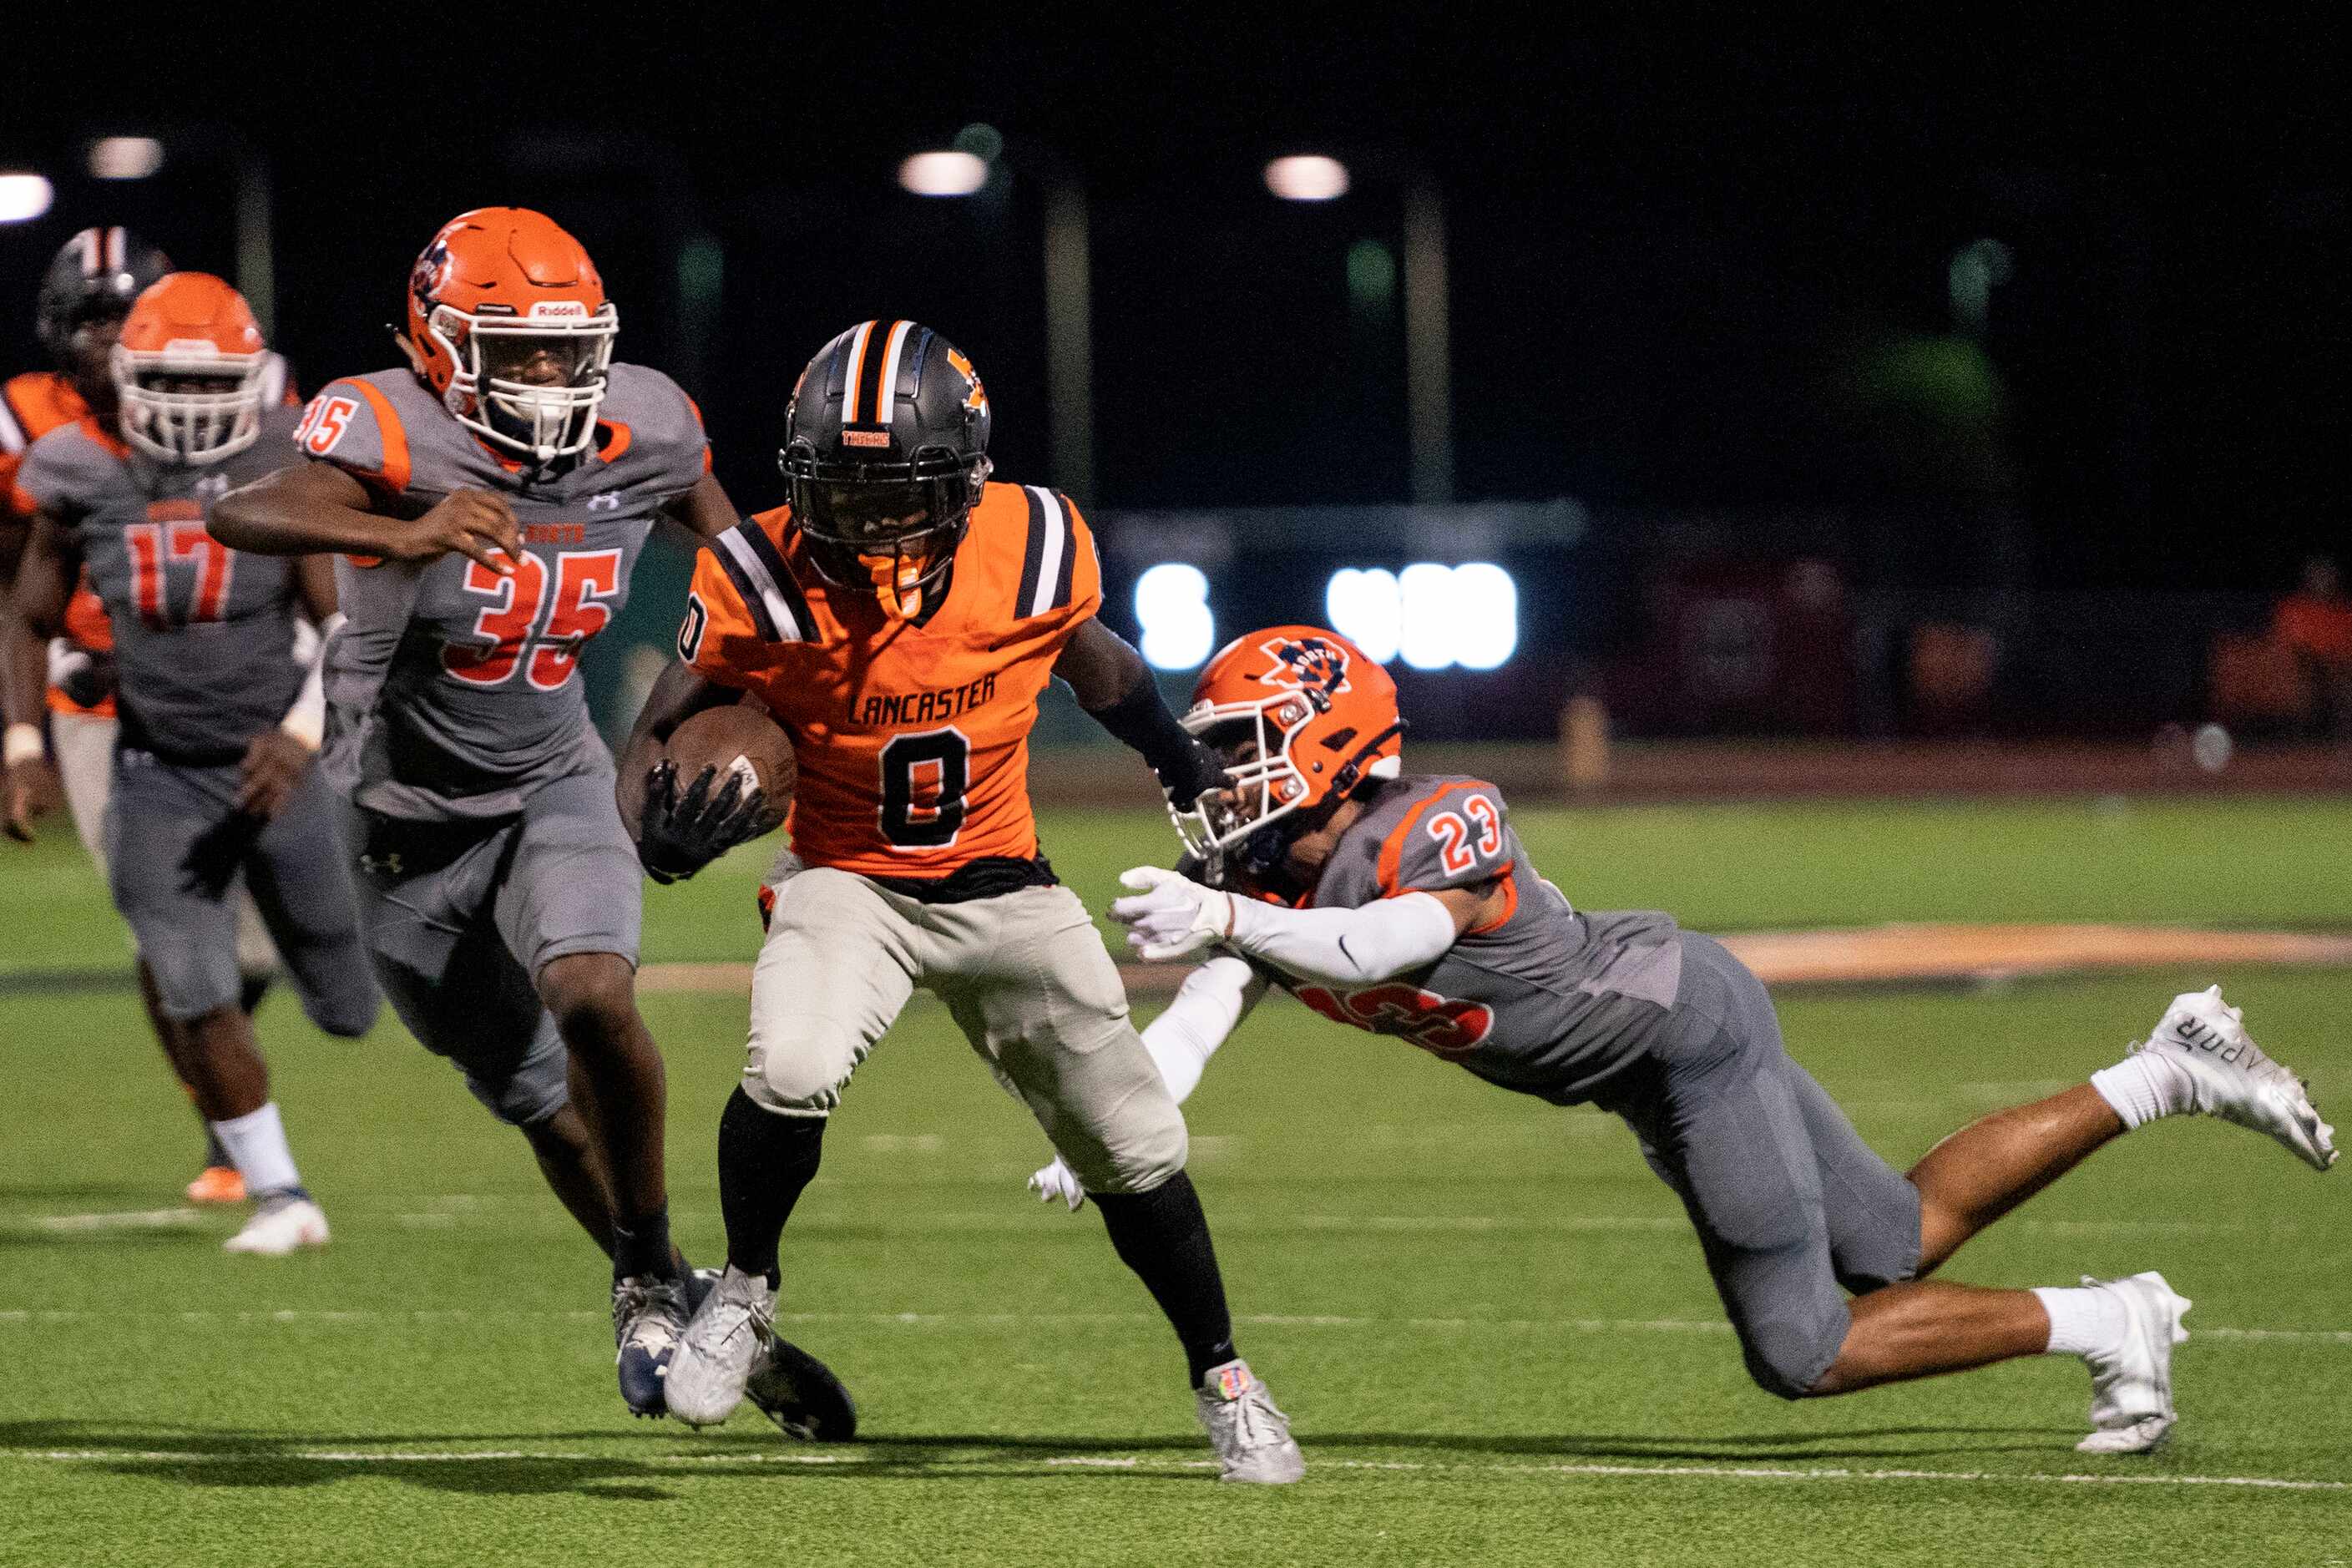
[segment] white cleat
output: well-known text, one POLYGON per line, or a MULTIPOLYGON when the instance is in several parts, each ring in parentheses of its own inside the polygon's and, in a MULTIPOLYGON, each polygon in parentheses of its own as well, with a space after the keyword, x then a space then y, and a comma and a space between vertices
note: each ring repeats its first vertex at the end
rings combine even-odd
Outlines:
POLYGON ((1236 1359, 1211 1370, 1196 1394, 1196 1410, 1222 1465, 1221 1481, 1278 1484, 1298 1481, 1304 1475, 1303 1457, 1289 1433, 1287 1418, 1274 1404, 1268 1392, 1244 1361, 1236 1359))
POLYGON ((774 1312, 774 1295, 762 1277, 747 1275, 730 1264, 695 1313, 671 1357, 665 1384, 669 1415, 697 1427, 723 1424, 743 1399, 747 1384, 766 1351, 774 1312))
POLYGON ((307 1196, 281 1194, 265 1198, 242 1229, 222 1244, 226 1252, 268 1257, 285 1257, 302 1247, 320 1247, 328 1244, 331 1233, 320 1205, 307 1196))
POLYGON ((2322 1121, 2302 1081, 2292 1070, 2265 1056, 2243 1028, 2242 1009, 2224 1004, 2218 985, 2177 996, 2147 1042, 2133 1048, 2155 1053, 2182 1068, 2193 1083, 2192 1109, 2271 1136, 2320 1172, 2327 1170, 2337 1157, 2331 1126, 2322 1121))
POLYGON ((2083 1277, 2083 1286, 2114 1292, 2122 1301, 2126 1318, 2126 1334, 2118 1347, 2085 1357, 2095 1378, 2090 1416, 2095 1430, 2075 1446, 2078 1452, 2105 1454, 2134 1454, 2152 1451, 2167 1440, 2177 1420, 2171 1388, 2171 1349, 2189 1337, 2180 1321, 2192 1302, 2174 1292, 2160 1274, 2151 1271, 2108 1282, 2083 1277))

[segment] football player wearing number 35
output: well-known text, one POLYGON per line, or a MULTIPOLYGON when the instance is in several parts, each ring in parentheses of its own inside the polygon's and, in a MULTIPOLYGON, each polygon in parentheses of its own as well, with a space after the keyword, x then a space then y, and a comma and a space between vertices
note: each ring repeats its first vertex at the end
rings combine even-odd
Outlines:
POLYGON ((137 296, 111 351, 114 406, 51 430, 32 446, 16 480, 34 513, 33 530, 1 630, 12 744, 42 705, 43 639, 58 632, 84 567, 115 631, 119 721, 105 832, 110 892, 134 933, 173 1062, 258 1206, 229 1250, 276 1257, 328 1241, 326 1217, 301 1184, 244 1002, 238 956, 238 884, 250 893, 313 1022, 338 1037, 364 1035, 380 1009, 364 965, 333 826, 333 802, 311 758, 320 738, 318 676, 291 657, 296 614, 331 629, 335 607, 332 571, 325 558, 256 559, 223 547, 206 526, 226 490, 289 460, 295 410, 270 403, 273 361, 245 300, 219 278, 168 272, 137 296))
MULTIPOLYGON (((2164 1440, 2175 1420, 2169 1362, 2188 1303, 2154 1272, 2070 1289, 1997 1291, 1925 1279, 1966 1241, 2126 1130, 2168 1114, 2210 1113, 2269 1135, 2320 1171, 2335 1161, 2332 1137, 2296 1079, 2257 1048, 2217 989, 2176 997, 2144 1046, 2074 1089, 1961 1128, 1901 1174, 1865 1145, 1822 1089, 1787 1054, 1766 988, 1720 944, 1659 914, 1581 912, 1534 870, 1494 786, 1478 779, 1402 776, 1396 689, 1382 668, 1337 633, 1290 625, 1244 635, 1209 662, 1183 722, 1226 762, 1227 783, 1174 817, 1189 855, 1176 871, 1139 867, 1111 910, 1145 961, 1208 957, 1143 1038, 1178 1100, 1270 983, 1336 1021, 1402 1039, 1496 1084, 1560 1104, 1597 1103, 1629 1122, 1653 1168, 1682 1197, 1755 1381, 1788 1399, 1832 1394, 2047 1352, 2084 1358, 2094 1378, 2087 1452, 2143 1453, 2164 1440)), ((1032 1178, 1041 1195, 1077 1203, 1058 1164, 1032 1178)))
POLYGON ((215 531, 236 548, 272 553, 334 552, 345 623, 325 652, 326 770, 344 805, 341 825, 370 959, 396 1012, 425 1046, 451 1059, 491 1113, 522 1131, 556 1195, 612 1258, 620 1388, 634 1414, 663 1414, 662 1377, 692 1286, 669 1238, 663 1156, 664 1065, 634 998, 642 884, 633 847, 613 811, 613 763, 592 726, 576 667, 584 647, 623 610, 635 559, 657 518, 712 536, 738 520, 709 468, 699 414, 684 392, 659 372, 612 360, 617 317, 582 245, 541 213, 487 207, 458 216, 436 235, 414 265, 399 341, 408 365, 327 384, 293 432, 302 460, 224 499, 215 531))
POLYGON ((668 1379, 671 1412, 698 1425, 723 1422, 741 1396, 775 1306, 780 1237, 798 1196, 818 1169, 824 1131, 848 1082, 919 985, 940 995, 972 1047, 1032 1112, 1099 1205, 1117 1252, 1154 1295, 1184 1347, 1197 1407, 1229 1481, 1296 1480, 1302 1464, 1280 1411, 1238 1354, 1208 1226, 1185 1167, 1186 1130, 1130 1023, 1121 982, 1084 908, 1043 858, 1026 788, 1027 741, 1048 679, 1066 679, 1082 707, 1143 756, 1178 805, 1218 782, 1217 763, 1168 713, 1139 655, 1097 622, 1101 576, 1088 529, 1068 499, 1049 489, 989 482, 990 405, 970 362, 934 331, 909 321, 876 320, 844 331, 804 368, 792 396, 781 458, 790 500, 721 537, 698 561, 675 664, 655 688, 622 763, 622 818, 642 826, 641 856, 656 876, 688 876, 726 847, 677 830, 674 774, 648 775, 670 733, 697 710, 755 695, 790 734, 798 762, 791 842, 762 889, 768 931, 751 982, 749 1064, 720 1120, 719 1174, 730 1266, 688 1327, 668 1379))

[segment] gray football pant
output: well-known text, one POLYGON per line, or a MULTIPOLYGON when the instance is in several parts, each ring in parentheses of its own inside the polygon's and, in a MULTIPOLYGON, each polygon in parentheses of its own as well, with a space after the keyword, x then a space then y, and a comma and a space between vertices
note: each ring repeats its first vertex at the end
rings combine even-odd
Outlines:
POLYGON ((379 994, 366 972, 333 824, 333 800, 316 765, 308 771, 291 800, 267 825, 255 825, 234 809, 242 778, 236 766, 193 768, 166 764, 143 752, 125 752, 118 759, 106 823, 110 881, 117 907, 131 925, 167 1017, 188 1021, 237 1004, 242 991, 234 891, 242 881, 281 955, 307 1015, 323 1031, 348 1037, 367 1033, 379 1011, 379 994))
POLYGON ((520 816, 487 821, 422 822, 393 818, 345 805, 341 828, 352 862, 368 959, 398 1016, 423 1045, 457 1065, 475 1096, 501 1121, 527 1127, 554 1115, 568 1100, 568 1054, 535 988, 539 972, 558 957, 584 952, 611 952, 635 965, 639 945, 643 876, 614 805, 610 766, 558 779, 532 792, 520 816))
MULTIPOLYGON (((114 718, 86 714, 53 712, 50 717, 51 741, 69 813, 82 845, 104 879, 109 877, 105 817, 112 786, 113 756, 119 727, 114 718)), ((237 920, 236 946, 239 971, 247 976, 268 976, 282 967, 261 918, 240 878, 232 894, 237 920)))
POLYGON ((1786 1052, 1772 1004, 1762 984, 1718 942, 1686 931, 1681 992, 1648 1058, 1611 1082, 1599 1102, 1631 1123, 1653 1168, 1679 1194, 1700 1237, 1706 1260, 1755 1380, 1771 1393, 1793 1399, 1810 1392, 1834 1360, 1852 1321, 1845 1293, 1863 1293, 1913 1276, 1920 1257, 1920 1203, 1917 1189, 1865 1144, 1827 1093, 1786 1052))
POLYGON ((919 985, 936 994, 1003 1088, 1024 1104, 1087 1191, 1117 1194, 1153 1190, 1183 1168, 1187 1149, 1183 1121, 1134 1027, 1118 972, 1080 900, 1065 887, 1037 887, 961 903, 926 903, 885 889, 868 879, 834 868, 808 868, 787 852, 768 879, 774 894, 768 933, 754 970, 745 1094, 765 1109, 784 1115, 824 1117, 919 985))

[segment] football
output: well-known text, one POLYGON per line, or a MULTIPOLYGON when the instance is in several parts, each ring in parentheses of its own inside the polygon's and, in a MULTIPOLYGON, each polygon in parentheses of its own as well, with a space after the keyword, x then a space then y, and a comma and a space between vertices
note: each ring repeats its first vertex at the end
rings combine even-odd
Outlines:
POLYGON ((665 755, 676 764, 681 792, 708 766, 719 769, 721 776, 713 788, 722 785, 726 773, 741 768, 766 795, 766 806, 759 820, 759 833, 765 834, 782 823, 789 809, 796 777, 795 756, 790 739, 760 703, 748 699, 740 702, 706 710, 687 720, 672 733, 665 755))

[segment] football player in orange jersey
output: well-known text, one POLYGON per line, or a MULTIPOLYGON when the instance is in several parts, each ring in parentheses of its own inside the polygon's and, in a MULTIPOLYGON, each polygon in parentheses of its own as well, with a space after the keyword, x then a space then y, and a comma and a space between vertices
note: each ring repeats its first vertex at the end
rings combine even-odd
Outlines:
POLYGON ((694 711, 754 696, 782 723, 798 752, 791 842, 762 889, 769 931, 753 976, 748 1066, 720 1120, 719 1173, 730 1265, 681 1340, 667 1377, 669 1412, 698 1426, 724 1421, 741 1397, 775 1309, 780 1232, 818 1163, 825 1123, 850 1079, 919 985, 943 997, 971 1045, 1028 1108, 1102 1211, 1116 1250, 1157 1299, 1184 1346, 1199 1411, 1229 1480, 1286 1482, 1304 1470, 1285 1418, 1236 1351, 1209 1229, 1187 1174, 1185 1127, 1131 1025, 1118 975, 1084 908, 1043 858, 1026 790, 1027 739, 1048 679, 1067 680, 1083 707, 1143 755, 1179 804, 1222 781, 1216 762, 1168 712, 1139 655, 1097 620, 1101 576, 1088 530, 1069 500, 1048 489, 988 482, 989 402, 968 361, 929 328, 904 320, 865 321, 826 345, 795 384, 782 459, 790 501, 719 536, 698 561, 675 664, 651 694, 619 769, 622 814, 656 879, 690 875, 740 836, 746 804, 734 779, 680 781, 660 747, 694 711))
MULTIPOLYGON (((0 383, 0 595, 8 592, 37 509, 16 481, 30 446, 50 431, 89 418, 111 425, 117 402, 112 351, 135 297, 172 269, 162 251, 125 227, 105 225, 79 230, 58 250, 45 276, 37 303, 37 332, 56 368, 22 374, 0 383)), ((8 732, 5 763, 13 777, 4 812, 8 837, 29 843, 33 819, 63 798, 85 850, 105 877, 108 863, 102 830, 110 792, 117 727, 112 630, 103 605, 86 577, 74 586, 61 636, 47 645, 47 738, 30 721, 8 732)), ((278 962, 250 898, 238 890, 238 955, 246 1012, 257 1006, 278 962)), ((236 1168, 207 1127, 205 1164, 185 1192, 192 1202, 241 1203, 247 1192, 236 1168)), ((152 976, 141 966, 141 989, 151 1024, 171 1058, 173 1024, 162 1015, 152 976)), ((284 360, 272 352, 265 367, 265 402, 283 400, 289 377, 284 360)))

